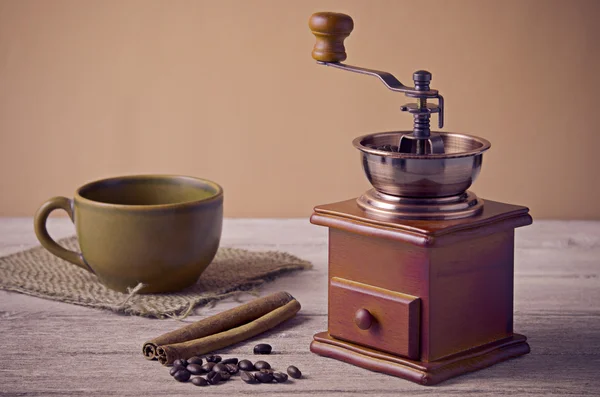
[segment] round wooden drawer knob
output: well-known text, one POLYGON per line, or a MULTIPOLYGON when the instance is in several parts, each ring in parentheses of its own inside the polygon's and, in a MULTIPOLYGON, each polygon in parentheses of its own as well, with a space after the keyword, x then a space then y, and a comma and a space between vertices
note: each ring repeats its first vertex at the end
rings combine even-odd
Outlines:
POLYGON ((363 308, 361 308, 355 313, 355 317, 354 320, 356 324, 360 329, 365 330, 369 329, 373 323, 374 319, 371 313, 367 310, 363 308))

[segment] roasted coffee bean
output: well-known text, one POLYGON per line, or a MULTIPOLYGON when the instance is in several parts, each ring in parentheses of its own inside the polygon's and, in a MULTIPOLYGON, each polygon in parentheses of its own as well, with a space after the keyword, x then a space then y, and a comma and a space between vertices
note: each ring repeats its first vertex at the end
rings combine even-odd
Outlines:
POLYGON ((188 361, 184 359, 178 359, 173 362, 173 366, 180 366, 184 368, 188 365, 188 361))
POLYGON ((248 360, 242 360, 238 362, 238 368, 243 371, 254 371, 255 369, 255 368, 252 362, 248 360))
POLYGON ((284 373, 280 372, 273 373, 273 375, 276 382, 279 383, 283 383, 287 381, 288 379, 288 375, 284 373))
POLYGON ((296 367, 292 365, 287 368, 287 374, 293 378, 298 379, 302 377, 302 374, 300 370, 296 367))
POLYGON ((221 363, 224 364, 232 364, 236 365, 238 363, 238 359, 236 358, 227 358, 229 359, 222 360, 221 363))
POLYGON ((264 369, 260 369, 260 372, 266 373, 270 373, 273 374, 274 372, 274 370, 270 368, 268 369, 262 368, 264 369))
POLYGON ((175 373, 173 377, 178 381, 181 382, 187 382, 189 379, 191 374, 190 373, 190 372, 185 369, 181 369, 175 373))
POLYGON ((226 364, 227 370, 230 374, 234 374, 238 373, 239 370, 237 365, 231 364, 226 364))
POLYGON ((274 377, 272 373, 264 372, 258 372, 254 375, 257 380, 262 383, 269 383, 273 381, 274 377))
POLYGON ((218 363, 222 360, 221 356, 217 355, 211 355, 206 358, 206 359, 207 362, 211 362, 218 363))
POLYGON ((213 362, 208 362, 201 366, 204 372, 211 372, 213 367, 215 366, 215 363, 213 362))
POLYGON ((256 370, 266 369, 270 369, 271 367, 269 363, 265 361, 256 361, 258 362, 254 363, 254 368, 255 366, 256 370))
POLYGON ((192 357, 187 360, 188 362, 188 364, 195 364, 202 365, 203 363, 203 362, 202 358, 195 356, 193 357, 192 357))
POLYGON ((205 373, 205 372, 202 366, 197 364, 195 364, 191 363, 193 364, 188 364, 188 366, 186 368, 191 374, 196 375, 202 374, 205 373))
POLYGON ((262 343, 255 346, 253 350, 254 354, 270 354, 272 350, 272 349, 271 345, 262 343))
POLYGON ((221 371, 219 372, 222 380, 225 381, 229 380, 231 376, 231 374, 227 371, 221 371))
POLYGON ((212 371, 217 372, 227 371, 228 373, 227 365, 222 363, 218 363, 213 366, 212 371))
POLYGON ((197 386, 206 386, 209 384, 207 380, 205 378, 201 377, 194 377, 190 382, 197 386))
POLYGON ((221 373, 219 372, 209 372, 206 376, 207 380, 210 384, 214 385, 218 383, 222 380, 221 373))
POLYGON ((251 384, 256 383, 258 382, 253 373, 245 371, 241 371, 240 376, 241 379, 245 382, 251 384))
POLYGON ((184 368, 178 365, 176 366, 171 367, 170 371, 169 372, 171 376, 174 376, 176 372, 180 370, 180 369, 184 369, 184 368))

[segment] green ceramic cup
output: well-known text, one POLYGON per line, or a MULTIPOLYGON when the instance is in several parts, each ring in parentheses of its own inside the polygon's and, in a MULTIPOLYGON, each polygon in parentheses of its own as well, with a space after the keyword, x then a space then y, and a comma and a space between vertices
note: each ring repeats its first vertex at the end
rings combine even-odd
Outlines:
POLYGON ((77 190, 74 199, 59 197, 51 198, 39 208, 34 219, 35 232, 42 245, 53 254, 95 274, 104 285, 112 289, 123 292, 143 282, 142 293, 150 293, 178 291, 195 283, 201 274, 214 258, 220 242, 223 214, 223 190, 217 183, 192 177, 163 175, 140 175, 111 178, 88 183, 77 190), (68 250, 57 244, 49 235, 46 228, 46 221, 51 212, 56 209, 66 210, 75 225, 81 253, 68 250))

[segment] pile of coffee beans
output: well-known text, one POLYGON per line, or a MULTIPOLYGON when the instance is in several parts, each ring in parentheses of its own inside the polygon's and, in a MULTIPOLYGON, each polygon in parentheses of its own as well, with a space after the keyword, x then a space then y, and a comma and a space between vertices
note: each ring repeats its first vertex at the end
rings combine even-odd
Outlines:
MULTIPOLYGON (((234 375, 239 374, 242 381, 249 384, 264 383, 284 383, 288 381, 288 376, 299 380, 302 376, 301 371, 296 367, 292 365, 287 368, 287 374, 282 372, 276 372, 267 361, 261 360, 254 362, 246 359, 240 360, 233 358, 222 359, 220 355, 210 355, 205 357, 192 357, 188 359, 179 359, 174 361, 169 373, 176 380, 180 382, 187 382, 191 379, 191 383, 197 386, 203 386, 214 385, 228 380, 234 375), (201 376, 196 375, 205 375, 205 377, 201 376)), ((261 343, 255 346, 253 350, 254 354, 259 354, 263 355, 271 353, 272 347, 268 344, 261 343)))

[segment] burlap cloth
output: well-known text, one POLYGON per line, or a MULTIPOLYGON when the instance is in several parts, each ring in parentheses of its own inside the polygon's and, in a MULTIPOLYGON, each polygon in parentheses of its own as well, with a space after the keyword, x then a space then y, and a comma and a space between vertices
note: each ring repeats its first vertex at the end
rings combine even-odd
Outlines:
MULTIPOLYGON (((185 317, 195 308, 239 293, 255 291, 257 287, 283 273, 313 267, 310 263, 287 253, 274 251, 258 252, 232 248, 220 248, 214 260, 203 273, 196 284, 178 293, 152 294, 120 293, 104 287, 94 275, 51 254, 42 247, 36 247, 31 249, 0 258, 0 288, 58 301, 104 309, 127 314, 158 318, 173 317, 185 317)), ((76 236, 58 241, 61 245, 69 249, 78 250, 76 236)))

